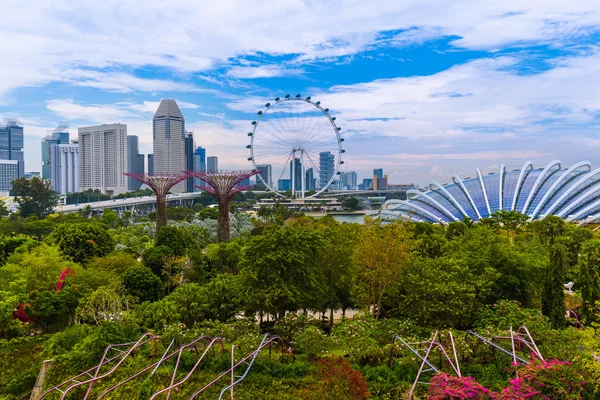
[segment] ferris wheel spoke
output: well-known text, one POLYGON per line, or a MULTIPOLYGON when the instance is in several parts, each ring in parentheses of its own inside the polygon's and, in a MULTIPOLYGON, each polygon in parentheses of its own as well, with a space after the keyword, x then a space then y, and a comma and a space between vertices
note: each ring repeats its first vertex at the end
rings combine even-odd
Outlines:
POLYGON ((286 138, 285 134, 281 131, 277 129, 273 126, 270 127, 274 129, 267 129, 267 133, 269 133, 271 137, 272 137, 278 140, 279 142, 284 143, 288 145, 291 145, 289 138, 286 138))

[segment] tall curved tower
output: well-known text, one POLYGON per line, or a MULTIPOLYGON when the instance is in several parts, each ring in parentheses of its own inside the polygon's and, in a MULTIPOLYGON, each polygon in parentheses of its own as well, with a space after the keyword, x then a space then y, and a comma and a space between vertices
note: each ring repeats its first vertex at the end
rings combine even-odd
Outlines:
MULTIPOLYGON (((153 173, 157 175, 160 174, 177 174, 186 169, 185 148, 185 125, 184 118, 175 100, 169 99, 162 99, 160 104, 153 118, 153 173)), ((170 190, 174 193, 181 193, 186 191, 185 182, 180 182, 170 190)))

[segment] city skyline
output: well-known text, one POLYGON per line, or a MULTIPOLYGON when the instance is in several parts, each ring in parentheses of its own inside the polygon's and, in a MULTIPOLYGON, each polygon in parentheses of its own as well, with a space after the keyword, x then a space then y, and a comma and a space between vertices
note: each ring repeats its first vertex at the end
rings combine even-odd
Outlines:
POLYGON ((57 6, 61 13, 42 2, 33 2, 28 13, 19 12, 18 4, 6 4, 4 10, 10 17, 0 27, 2 54, 12 54, 0 62, 0 115, 16 116, 25 126, 26 170, 41 171, 40 140, 60 121, 66 120, 74 127, 120 122, 128 125, 130 133, 140 136, 140 153, 152 153, 152 116, 162 98, 175 98, 186 116, 186 129, 202 133, 196 140, 221 158, 222 164, 234 169, 248 169, 245 135, 256 112, 269 100, 287 93, 309 95, 328 106, 343 129, 346 167, 367 178, 374 168, 385 168, 391 182, 403 183, 445 179, 448 170, 469 174, 474 168, 495 169, 502 162, 521 166, 527 159, 540 164, 557 158, 570 165, 584 158, 599 163, 600 139, 596 138, 600 106, 596 99, 600 83, 596 78, 600 64, 600 14, 593 2, 575 1, 567 3, 499 2, 460 3, 432 0, 424 3, 381 1, 378 7, 361 2, 239 4, 234 10, 224 3, 199 8, 185 2, 171 5, 171 15, 185 16, 174 25, 162 24, 166 14, 160 3, 145 2, 143 6, 112 10, 93 0, 75 8, 57 6), (247 15, 266 15, 259 25, 247 15), (160 33, 153 29, 160 22, 160 33))

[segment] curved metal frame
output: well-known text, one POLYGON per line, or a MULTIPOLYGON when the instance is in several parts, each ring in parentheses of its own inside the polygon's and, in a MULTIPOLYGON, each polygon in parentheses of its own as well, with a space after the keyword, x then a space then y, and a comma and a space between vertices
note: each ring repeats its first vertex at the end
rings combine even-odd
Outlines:
POLYGON ((575 164, 566 170, 553 184, 546 192, 530 216, 531 219, 534 219, 540 210, 543 208, 544 204, 547 200, 554 192, 562 182, 565 179, 574 171, 583 166, 588 166, 588 171, 591 170, 591 163, 588 161, 583 161, 575 164))
POLYGON ((574 184, 561 195, 560 198, 555 201, 546 211, 542 216, 544 217, 548 215, 564 201, 576 188, 587 180, 596 175, 600 173, 600 168, 594 170, 589 172, 582 177, 574 184))
POLYGON ((424 214, 432 218, 434 221, 447 225, 447 223, 444 219, 439 217, 417 205, 411 203, 405 200, 401 200, 393 199, 386 204, 401 204, 407 206, 416 210, 420 213, 424 214))
MULTIPOLYGON (((254 154, 254 139, 257 127, 259 126, 261 120, 267 113, 271 109, 278 104, 288 101, 302 101, 312 105, 326 116, 332 126, 336 136, 338 144, 338 154, 336 158, 334 171, 332 176, 326 185, 325 185, 313 195, 306 198, 313 198, 317 196, 327 189, 336 178, 341 164, 343 151, 342 144, 342 139, 340 133, 341 128, 339 129, 334 120, 329 114, 321 105, 314 102, 309 98, 293 97, 289 97, 279 98, 279 100, 274 100, 274 103, 267 103, 268 105, 261 113, 253 125, 252 135, 250 141, 250 155, 253 167, 256 171, 257 166, 254 154)), ((272 190, 259 173, 258 177, 265 186, 271 191, 283 196, 278 190, 272 190)))
POLYGON ((469 216, 464 209, 456 199, 456 198, 449 193, 448 190, 437 182, 432 180, 433 181, 429 181, 429 186, 431 190, 431 185, 433 185, 442 191, 449 198, 448 200, 452 202, 460 212, 462 212, 464 217, 469 217, 469 216))
POLYGON ((104 392, 99 395, 98 400, 102 400, 106 395, 114 390, 120 386, 132 380, 154 368, 156 369, 162 362, 167 360, 173 357, 179 353, 183 349, 195 346, 195 344, 203 340, 211 340, 212 338, 208 336, 202 335, 191 342, 182 346, 179 350, 174 351, 170 354, 166 355, 166 353, 159 361, 152 364, 137 372, 111 387, 107 388, 104 392))
MULTIPOLYGON (((202 388, 192 394, 189 399, 191 400, 198 396, 198 395, 206 390, 219 380, 226 375, 230 373, 237 367, 243 363, 245 363, 247 359, 252 358, 252 363, 260 351, 268 345, 274 342, 280 342, 282 346, 282 357, 284 352, 284 344, 282 339, 278 336, 271 336, 270 334, 266 334, 262 341, 260 346, 255 350, 247 355, 239 361, 233 366, 229 369, 222 373, 202 388), (265 342, 265 339, 268 335, 271 338, 265 342)), ((227 385, 226 389, 230 387, 227 385)))
POLYGON ((485 184, 479 168, 476 171, 479 178, 479 180, 482 192, 483 192, 484 198, 488 212, 488 216, 492 216, 490 215, 492 214, 490 205, 486 191, 485 184))
POLYGON ((476 206, 474 201, 469 192, 466 188, 460 177, 456 174, 453 174, 453 179, 454 183, 459 185, 460 189, 461 188, 468 199, 476 214, 478 218, 478 220, 482 218, 480 213, 477 207, 476 206))
POLYGON ((436 200, 425 193, 418 190, 412 189, 410 189, 406 192, 408 197, 409 194, 413 194, 416 196, 414 197, 419 196, 423 197, 432 202, 435 206, 439 207, 441 211, 445 213, 452 219, 458 222, 458 218, 454 215, 444 206, 436 200))
POLYGON ((148 342, 150 340, 142 341, 145 337, 149 337, 153 339, 159 338, 152 333, 145 333, 124 355, 122 359, 117 362, 109 371, 99 376, 97 375, 99 371, 102 364, 98 366, 94 375, 91 379, 73 384, 66 389, 61 396, 61 400, 65 399, 69 391, 77 387, 87 384, 89 385, 83 400, 87 399, 92 389, 94 383, 112 374, 124 361, 135 349, 148 342))
POLYGON ((548 172, 553 166, 558 165, 560 170, 561 163, 560 160, 553 160, 548 164, 540 174, 536 180, 530 191, 522 209, 520 213, 526 214, 527 209, 529 205, 537 191, 539 186, 542 182, 548 172))
POLYGON ((503 195, 504 185, 505 169, 505 165, 501 164, 500 168, 499 187, 499 210, 503 210, 503 206, 504 194, 503 195))
POLYGON ((511 207, 511 211, 515 211, 517 201, 518 197, 520 194, 521 188, 524 182, 523 181, 523 177, 525 173, 527 167, 529 167, 529 171, 533 170, 533 165, 531 161, 526 161, 522 168, 520 172, 520 174, 516 183, 515 190, 511 207))
MULTIPOLYGON (((600 199, 599 199, 580 210, 576 213, 570 216, 565 220, 569 222, 576 220, 580 217, 584 216, 582 214, 587 212, 599 206, 600 206, 600 199)), ((587 217, 592 216, 594 215, 592 213, 592 215, 588 215, 587 217)))
POLYGON ((563 208, 560 212, 556 213, 556 215, 562 217, 575 207, 576 207, 582 203, 586 198, 590 196, 595 192, 596 192, 600 190, 600 184, 594 186, 586 192, 580 196, 570 203, 567 207, 563 208))

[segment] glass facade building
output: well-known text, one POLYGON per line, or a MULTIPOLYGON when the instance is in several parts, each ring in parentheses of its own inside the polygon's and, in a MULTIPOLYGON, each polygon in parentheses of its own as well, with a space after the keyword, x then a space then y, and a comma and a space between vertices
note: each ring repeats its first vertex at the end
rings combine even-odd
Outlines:
POLYGON ((333 176, 335 168, 335 156, 331 152, 328 151, 324 152, 319 152, 319 187, 324 188, 333 176))
MULTIPOLYGON (((138 136, 134 135, 127 135, 127 172, 132 173, 144 173, 145 162, 145 158, 144 154, 139 154, 139 140, 138 136)), ((127 186, 128 190, 137 190, 141 188, 142 182, 134 178, 128 177, 127 180, 127 186)))
POLYGON ((50 134, 42 139, 41 148, 42 146, 42 176, 44 179, 51 180, 52 172, 51 160, 52 150, 53 145, 65 144, 69 144, 69 139, 68 125, 64 124, 61 124, 50 134))
POLYGON ((17 161, 18 174, 18 178, 24 177, 24 154, 23 150, 24 144, 24 137, 23 139, 24 132, 23 127, 16 119, 8 118, 4 118, 4 122, 0 127, 0 160, 6 160, 17 161))
POLYGON ((411 189, 407 191, 408 200, 388 200, 381 211, 383 216, 443 223, 462 220, 465 216, 475 221, 488 217, 497 210, 517 211, 526 215, 532 220, 544 218, 549 215, 555 215, 570 221, 588 222, 600 220, 600 168, 592 169, 591 162, 583 161, 568 167, 562 166, 559 160, 555 160, 543 167, 536 168, 529 160, 521 168, 507 169, 503 163, 497 171, 484 174, 478 169, 473 177, 461 178, 454 173, 449 183, 441 184, 431 180, 426 190, 411 189))
MULTIPOLYGON (((200 172, 207 172, 206 157, 206 149, 202 147, 197 147, 193 154, 193 170, 200 172)), ((193 178, 193 191, 202 191, 197 187, 206 185, 203 181, 198 178, 193 178)))

